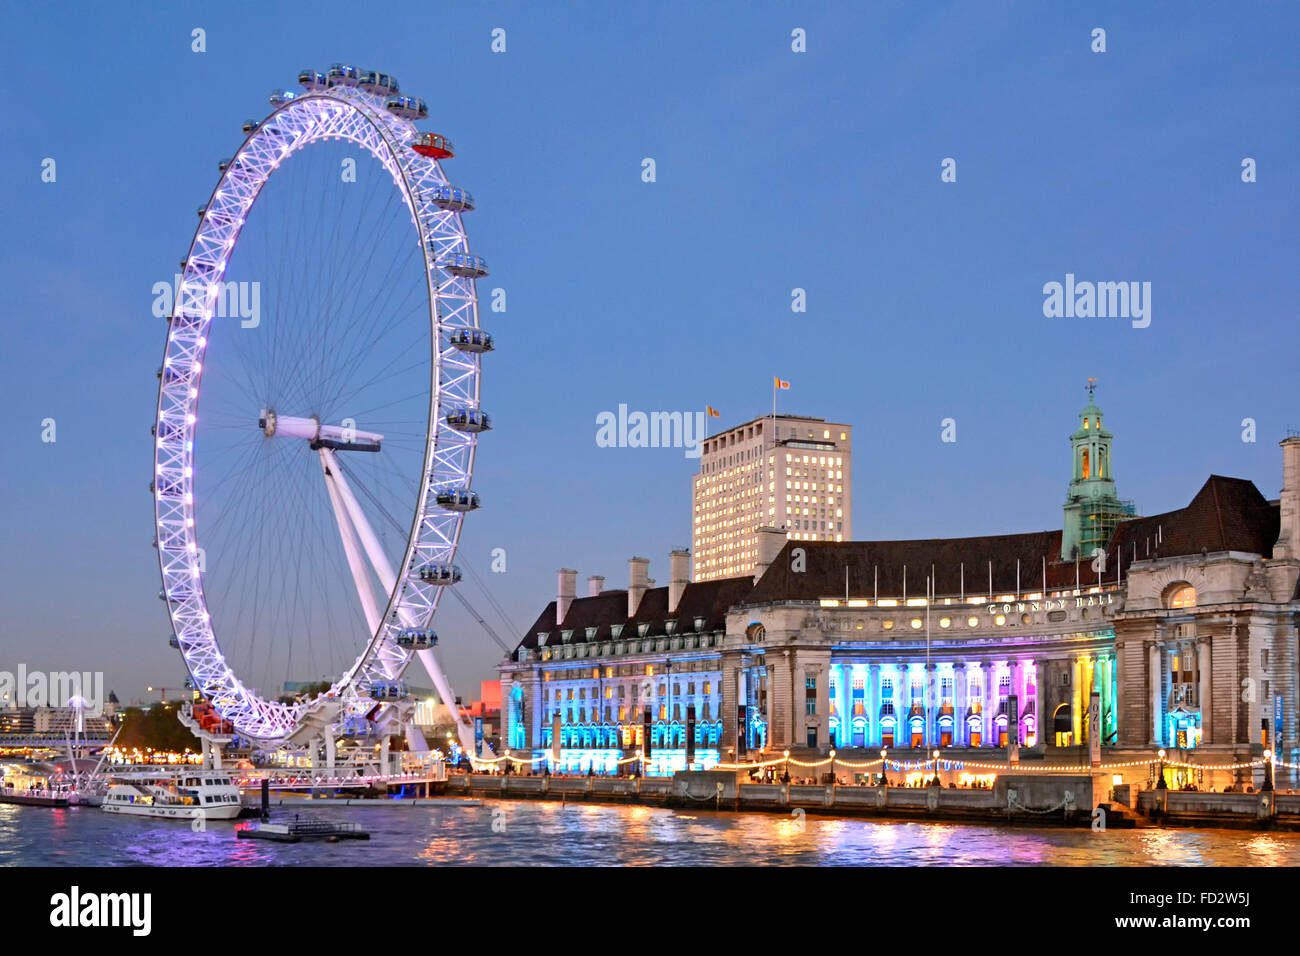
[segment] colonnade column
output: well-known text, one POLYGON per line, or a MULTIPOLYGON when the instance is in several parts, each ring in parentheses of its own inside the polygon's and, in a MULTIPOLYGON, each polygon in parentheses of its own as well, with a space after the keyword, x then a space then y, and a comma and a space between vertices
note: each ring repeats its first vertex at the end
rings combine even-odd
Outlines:
POLYGON ((1011 715, 1009 713, 1009 738, 1015 741, 1019 746, 1023 741, 1020 731, 1028 701, 1027 686, 1027 670, 1024 659, 1017 659, 1012 664, 1013 670, 1012 687, 1017 699, 1017 708, 1015 716, 1015 727, 1010 726, 1011 715))
POLYGON ((881 666, 877 663, 870 663, 868 670, 865 695, 866 725, 866 733, 864 737, 864 744, 879 746, 881 741, 880 717, 881 699, 881 666))
POLYGON ((982 689, 983 703, 983 727, 984 739, 988 745, 996 747, 998 743, 996 732, 996 715, 997 685, 999 678, 999 665, 994 662, 989 662, 985 670, 982 689))
POLYGON ((1148 683, 1151 719, 1151 740, 1154 745, 1163 746, 1162 724, 1163 710, 1161 699, 1161 677, 1160 650, 1157 644, 1151 644, 1148 651, 1148 683))
POLYGON ((1035 660, 1035 722, 1038 743, 1045 745, 1052 738, 1047 736, 1049 732, 1047 724, 1051 717, 1047 710, 1050 705, 1047 698, 1046 665, 1042 660, 1035 660))
POLYGON ((1072 728, 1072 742, 1077 746, 1083 743, 1083 734, 1082 730, 1084 712, 1088 704, 1087 689, 1084 685, 1084 670, 1081 657, 1075 656, 1071 661, 1072 672, 1071 677, 1072 701, 1071 706, 1072 728))
POLYGON ((969 745, 965 716, 967 692, 967 683, 966 666, 964 662, 958 662, 954 664, 953 719, 953 746, 964 747, 969 745))
POLYGON ((837 746, 841 748, 852 745, 852 713, 853 683, 856 679, 860 665, 841 664, 839 670, 838 680, 842 683, 839 690, 839 700, 837 704, 840 727, 840 731, 837 746))
POLYGON ((1199 638, 1196 643, 1198 679, 1198 705, 1200 709, 1201 721, 1202 743, 1212 743, 1212 717, 1211 682, 1212 670, 1210 644, 1208 638, 1199 638))
POLYGON ((544 708, 545 684, 538 680, 529 680, 526 685, 525 698, 527 703, 525 721, 526 725, 525 740, 530 747, 537 748, 542 747, 542 726, 544 722, 544 708))
POLYGON ((938 729, 938 689, 937 682, 938 678, 937 665, 928 662, 923 669, 923 695, 922 699, 925 713, 924 718, 924 738, 927 748, 938 747, 939 736, 938 729))

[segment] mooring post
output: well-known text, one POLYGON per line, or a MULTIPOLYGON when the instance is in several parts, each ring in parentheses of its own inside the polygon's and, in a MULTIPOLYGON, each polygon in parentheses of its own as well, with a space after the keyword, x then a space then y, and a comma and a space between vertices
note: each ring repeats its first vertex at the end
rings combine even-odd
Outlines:
POLYGON ((262 820, 269 820, 269 779, 263 778, 261 782, 261 808, 260 815, 262 820))

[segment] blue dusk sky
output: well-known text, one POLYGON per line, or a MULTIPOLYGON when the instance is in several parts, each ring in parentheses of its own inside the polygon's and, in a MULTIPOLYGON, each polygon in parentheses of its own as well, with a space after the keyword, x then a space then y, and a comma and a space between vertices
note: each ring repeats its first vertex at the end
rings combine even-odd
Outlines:
MULTIPOLYGON (((1293 3, 659 3, 365 4, 5 4, 0 16, 6 134, 0 157, 1 309, 0 668, 100 670, 124 700, 184 680, 158 589, 150 496, 150 436, 165 323, 152 315, 153 284, 170 279, 243 120, 266 115, 268 92, 336 59, 390 72, 431 106, 425 129, 447 133, 459 149, 445 167, 479 202, 466 220, 472 244, 493 266, 479 293, 506 289, 506 313, 482 312, 500 347, 485 360, 483 402, 497 425, 481 442, 474 483, 486 506, 467 520, 459 561, 474 568, 521 632, 555 593, 555 569, 566 565, 624 587, 630 554, 649 556, 652 576, 666 584, 668 550, 689 544, 692 461, 680 449, 598 448, 596 418, 602 411, 720 409, 714 430, 769 412, 774 374, 791 382, 779 410, 854 424, 854 530, 859 539, 976 535, 1058 528, 1069 474, 1068 438, 1092 376, 1112 433, 1118 492, 1148 514, 1183 506, 1211 473, 1251 478, 1268 498, 1281 488, 1279 439, 1300 424, 1297 360, 1300 7, 1293 3), (1121 318, 1045 317, 1043 286, 1072 274, 1080 280, 1151 283, 1149 327, 1121 318), (494 548, 506 549, 506 573, 489 571, 494 548), (941 442, 941 421, 956 419, 957 442, 941 442), (940 181, 943 159, 956 160, 956 182, 940 181), (191 51, 192 29, 206 30, 206 52, 191 51), (791 311, 793 289, 805 289, 807 312, 791 311), (56 420, 57 441, 42 442, 42 420, 56 420), (1255 160, 1258 181, 1242 182, 1243 159, 1255 160), (491 51, 493 29, 505 29, 506 52, 491 51), (792 51, 793 30, 806 30, 806 52, 792 51), (1105 29, 1105 53, 1092 52, 1094 28, 1105 29), (56 160, 56 181, 42 182, 44 159, 56 160), (1256 422, 1257 441, 1243 441, 1243 419, 1256 422), (655 160, 655 182, 642 181, 643 159, 655 160)), ((438 612, 441 652, 459 693, 472 696, 502 655, 454 601, 438 612)), ((511 644, 517 637, 470 579, 464 592, 511 644)))

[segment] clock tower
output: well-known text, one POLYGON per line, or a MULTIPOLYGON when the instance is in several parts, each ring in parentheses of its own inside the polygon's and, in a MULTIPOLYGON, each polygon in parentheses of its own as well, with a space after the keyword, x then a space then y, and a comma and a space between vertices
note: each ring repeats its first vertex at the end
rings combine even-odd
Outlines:
POLYGON ((1096 379, 1089 379, 1087 387, 1089 398, 1088 404, 1080 413, 1080 425, 1070 437, 1072 458, 1072 477, 1065 502, 1061 560, 1091 559, 1097 549, 1105 550, 1115 526, 1121 520, 1134 514, 1133 502, 1124 502, 1117 499, 1112 469, 1111 450, 1112 434, 1103 427, 1103 413, 1095 403, 1096 379))

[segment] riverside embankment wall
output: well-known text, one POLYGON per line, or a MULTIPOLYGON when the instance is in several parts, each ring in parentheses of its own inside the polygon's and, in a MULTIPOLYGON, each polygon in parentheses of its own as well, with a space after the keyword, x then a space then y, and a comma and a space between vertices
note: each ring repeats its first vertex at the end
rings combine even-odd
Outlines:
POLYGON ((680 773, 671 778, 631 778, 489 775, 457 775, 448 779, 442 793, 472 797, 643 804, 666 807, 721 810, 816 813, 1042 825, 1088 826, 1096 803, 1092 779, 1085 777, 1001 777, 993 789, 914 788, 841 785, 739 783, 732 774, 680 773))
POLYGON ((680 773, 671 778, 632 778, 493 775, 454 775, 442 786, 442 794, 494 798, 640 804, 673 808, 791 813, 795 810, 831 815, 868 816, 1042 826, 1093 826, 1093 807, 1109 805, 1104 824, 1110 828, 1152 824, 1217 828, 1274 828, 1300 831, 1300 793, 1227 793, 1144 790, 1116 794, 1108 775, 1000 775, 992 789, 909 788, 850 785, 779 784, 743 783, 730 774, 711 772, 680 773))

